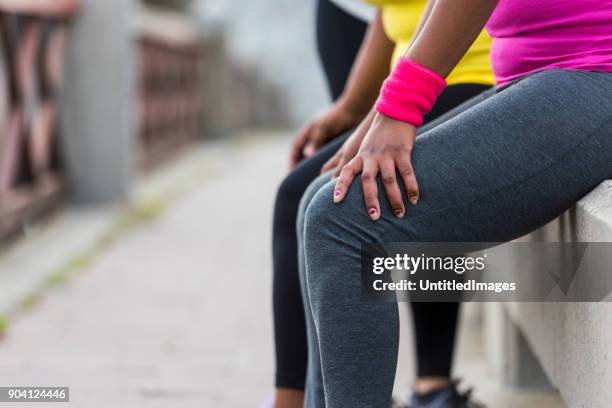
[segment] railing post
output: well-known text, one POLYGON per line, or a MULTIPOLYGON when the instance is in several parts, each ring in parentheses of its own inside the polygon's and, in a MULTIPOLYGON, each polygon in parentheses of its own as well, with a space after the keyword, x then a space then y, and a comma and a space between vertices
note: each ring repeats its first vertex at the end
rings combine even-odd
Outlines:
POLYGON ((63 154, 68 178, 76 201, 84 203, 101 203, 127 199, 133 179, 136 165, 135 77, 137 60, 132 29, 132 14, 137 4, 134 0, 90 0, 85 2, 73 24, 67 51, 65 81, 62 99, 62 138, 63 154))

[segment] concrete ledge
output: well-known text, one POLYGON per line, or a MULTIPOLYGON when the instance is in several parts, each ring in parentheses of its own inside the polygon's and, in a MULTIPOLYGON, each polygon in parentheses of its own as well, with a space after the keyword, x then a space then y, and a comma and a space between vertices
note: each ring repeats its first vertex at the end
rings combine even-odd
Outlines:
MULTIPOLYGON (((487 305, 486 326, 489 360, 504 382, 509 385, 546 387, 546 379, 557 389, 570 407, 604 408, 612 406, 612 303, 508 303, 487 305)), ((533 241, 612 241, 612 180, 607 180, 579 202, 574 208, 546 226, 524 238, 533 241)))

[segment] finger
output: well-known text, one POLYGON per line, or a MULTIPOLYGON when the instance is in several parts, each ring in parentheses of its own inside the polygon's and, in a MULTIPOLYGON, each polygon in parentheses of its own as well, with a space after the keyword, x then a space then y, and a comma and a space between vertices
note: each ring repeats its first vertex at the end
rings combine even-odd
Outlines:
POLYGON ((332 178, 339 177, 340 174, 343 168, 346 164, 350 162, 350 160, 347 155, 342 154, 337 164, 334 172, 332 176, 332 178))
POLYGON ((415 173, 413 169, 410 157, 411 157, 410 153, 406 153, 402 154, 398 154, 395 158, 396 166, 401 177, 406 188, 408 199, 412 205, 416 205, 418 201, 419 197, 419 190, 417 181, 415 173))
POLYGON ((401 191, 397 182, 395 161, 389 157, 380 163, 380 170, 382 182, 390 205, 395 216, 399 218, 403 217, 405 213, 405 209, 401 191))
POLYGON ((302 150, 304 145, 308 139, 308 136, 312 129, 312 125, 308 125, 299 132, 298 136, 294 140, 292 144, 290 155, 290 162, 291 168, 295 167, 302 157, 302 150))
POLYGON ((292 144, 291 151, 291 162, 292 166, 296 165, 302 157, 302 151, 304 143, 307 141, 308 134, 310 131, 310 125, 308 127, 301 131, 295 139, 292 144))
POLYGON ((302 155, 305 157, 309 157, 313 156, 316 152, 316 150, 313 144, 309 142, 304 147, 302 151, 302 155))
POLYGON ((343 167, 337 180, 334 191, 334 202, 338 203, 343 200, 349 188, 355 177, 362 169, 362 161, 358 156, 344 166, 343 167))
POLYGON ((321 126, 317 126, 312 129, 309 135, 308 139, 305 144, 303 148, 302 153, 305 157, 310 157, 316 153, 316 152, 322 144, 325 138, 326 130, 321 126))
POLYGON ((349 161, 344 155, 341 155, 338 160, 335 167, 332 177, 333 178, 339 177, 341 172, 343 168, 349 161))
POLYGON ((310 143, 315 150, 316 151, 320 149, 330 138, 331 130, 326 126, 320 126, 310 139, 310 143))
POLYGON ((380 216, 380 207, 378 197, 378 188, 376 178, 379 172, 379 166, 376 160, 371 159, 364 162, 363 169, 361 176, 363 196, 367 212, 372 220, 377 220, 380 216))
POLYGON ((337 165, 340 159, 341 155, 340 151, 338 151, 323 165, 321 170, 321 174, 323 174, 335 168, 337 165))

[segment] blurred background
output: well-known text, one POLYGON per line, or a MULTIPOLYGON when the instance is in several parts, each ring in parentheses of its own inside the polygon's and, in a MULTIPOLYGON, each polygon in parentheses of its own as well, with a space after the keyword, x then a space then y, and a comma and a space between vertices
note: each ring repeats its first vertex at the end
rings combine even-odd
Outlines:
MULTIPOLYGON (((287 173, 289 144, 298 127, 329 103, 315 49, 314 32, 315 0, 0 0, 0 386, 71 386, 71 407, 255 407, 269 398, 273 391, 274 359, 272 351, 270 237, 272 208, 276 187, 287 173)), ((483 308, 471 305, 465 308, 458 357, 458 374, 478 386, 478 396, 497 407, 564 407, 524 340, 499 307, 483 308)), ((402 349, 396 387, 399 398, 408 397, 412 375, 411 330, 402 325, 402 349)))
POLYGON ((212 0, 192 1, 93 1, 63 0, 55 2, 37 0, 13 1, 2 1, 2 43, 0 112, 3 130, 2 139, 0 236, 23 233, 33 218, 56 200, 60 192, 69 192, 69 199, 85 202, 106 202, 126 198, 141 170, 152 168, 167 156, 191 143, 205 139, 232 137, 238 129, 278 129, 295 127, 323 106, 326 99, 313 44, 313 2, 227 1, 212 0))
POLYGON ((0 385, 70 385, 72 407, 131 407, 150 406, 247 407, 265 402, 274 390, 270 293, 270 217, 276 186, 288 169, 288 144, 295 128, 328 102, 314 47, 314 1, 130 0, 0 0, 0 385))

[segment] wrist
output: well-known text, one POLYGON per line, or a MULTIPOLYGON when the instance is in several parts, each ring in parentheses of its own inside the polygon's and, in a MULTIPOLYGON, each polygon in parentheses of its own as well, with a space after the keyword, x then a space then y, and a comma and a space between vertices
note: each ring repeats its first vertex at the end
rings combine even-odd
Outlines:
POLYGON ((362 121, 366 117, 370 110, 371 106, 365 107, 353 100, 349 96, 342 95, 336 102, 336 109, 354 125, 355 125, 362 121))
POLYGON ((377 111, 375 117, 373 121, 373 127, 380 127, 382 126, 396 128, 401 128, 400 132, 391 132, 393 133, 397 133, 403 137, 406 136, 413 138, 416 138, 416 133, 417 127, 408 122, 401 121, 388 116, 377 111))
POLYGON ((395 120, 410 124, 416 127, 421 126, 424 117, 432 108, 438 96, 446 85, 446 80, 433 71, 403 56, 394 70, 383 85, 376 106, 377 112, 395 120))

